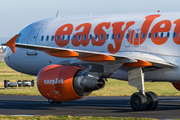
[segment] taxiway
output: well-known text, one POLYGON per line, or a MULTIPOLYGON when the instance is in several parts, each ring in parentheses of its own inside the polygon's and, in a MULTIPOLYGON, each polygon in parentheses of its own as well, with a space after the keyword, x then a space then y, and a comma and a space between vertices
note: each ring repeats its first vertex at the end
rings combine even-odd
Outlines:
POLYGON ((154 111, 134 111, 131 109, 129 101, 130 97, 120 97, 122 96, 116 97, 89 97, 74 101, 68 103, 64 102, 61 104, 49 104, 49 103, 46 99, 41 96, 24 96, 4 95, 0 95, 0 114, 3 115, 61 115, 82 116, 103 116, 124 117, 145 117, 152 118, 165 119, 180 118, 180 97, 158 97, 159 99, 159 103, 158 108, 154 111))

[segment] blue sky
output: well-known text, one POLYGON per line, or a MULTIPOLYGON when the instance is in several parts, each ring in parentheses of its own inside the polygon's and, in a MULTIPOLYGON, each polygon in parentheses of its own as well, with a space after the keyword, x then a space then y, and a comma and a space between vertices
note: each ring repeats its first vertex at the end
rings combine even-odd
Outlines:
POLYGON ((0 0, 0 37, 12 37, 29 24, 36 21, 47 18, 54 17, 59 9, 60 12, 59 16, 74 15, 78 15, 99 14, 104 14, 125 13, 132 13, 153 12, 157 12, 157 10, 160 10, 161 12, 165 12, 180 11, 180 1, 178 0, 0 0))

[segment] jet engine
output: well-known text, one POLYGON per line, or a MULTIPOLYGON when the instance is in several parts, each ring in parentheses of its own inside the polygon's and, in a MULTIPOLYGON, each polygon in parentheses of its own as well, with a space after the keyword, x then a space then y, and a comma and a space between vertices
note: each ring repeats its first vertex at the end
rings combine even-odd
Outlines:
POLYGON ((176 82, 178 83, 172 83, 174 87, 175 88, 180 91, 180 82, 176 82))
POLYGON ((89 73, 84 72, 84 68, 73 66, 68 66, 52 64, 52 65, 47 66, 40 70, 39 74, 38 72, 37 85, 39 90, 42 95, 46 98, 50 100, 57 101, 70 101, 82 98, 83 97, 90 95, 92 91, 100 89, 104 87, 105 86, 105 82, 104 79, 100 78, 95 78, 95 77, 88 74, 89 73))

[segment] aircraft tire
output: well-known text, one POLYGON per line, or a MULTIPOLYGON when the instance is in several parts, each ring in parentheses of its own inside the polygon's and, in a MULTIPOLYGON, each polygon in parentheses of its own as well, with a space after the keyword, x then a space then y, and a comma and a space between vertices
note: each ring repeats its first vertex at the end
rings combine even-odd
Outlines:
POLYGON ((56 104, 61 104, 63 102, 59 101, 56 101, 56 104))
POLYGON ((147 92, 145 93, 147 97, 147 103, 148 101, 146 108, 144 109, 149 110, 155 110, 157 108, 158 104, 158 99, 157 95, 153 92, 147 92))
POLYGON ((51 104, 55 104, 56 102, 57 101, 49 100, 47 101, 51 104))
POLYGON ((134 111, 143 111, 146 107, 147 103, 147 99, 146 96, 141 93, 137 92, 138 93, 134 93, 131 97, 130 101, 131 107, 134 111))

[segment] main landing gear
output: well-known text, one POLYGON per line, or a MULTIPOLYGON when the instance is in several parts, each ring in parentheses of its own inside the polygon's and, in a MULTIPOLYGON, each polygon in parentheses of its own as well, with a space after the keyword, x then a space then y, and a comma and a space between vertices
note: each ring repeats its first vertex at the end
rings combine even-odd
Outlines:
POLYGON ((139 91, 140 92, 135 93, 132 95, 130 100, 131 108, 135 111, 151 110, 155 110, 157 108, 158 104, 158 99, 155 93, 151 92, 146 92, 145 94, 144 90, 145 92, 144 85, 144 73, 143 73, 141 68, 139 68, 129 71, 129 74, 128 79, 129 85, 136 87, 139 91))

